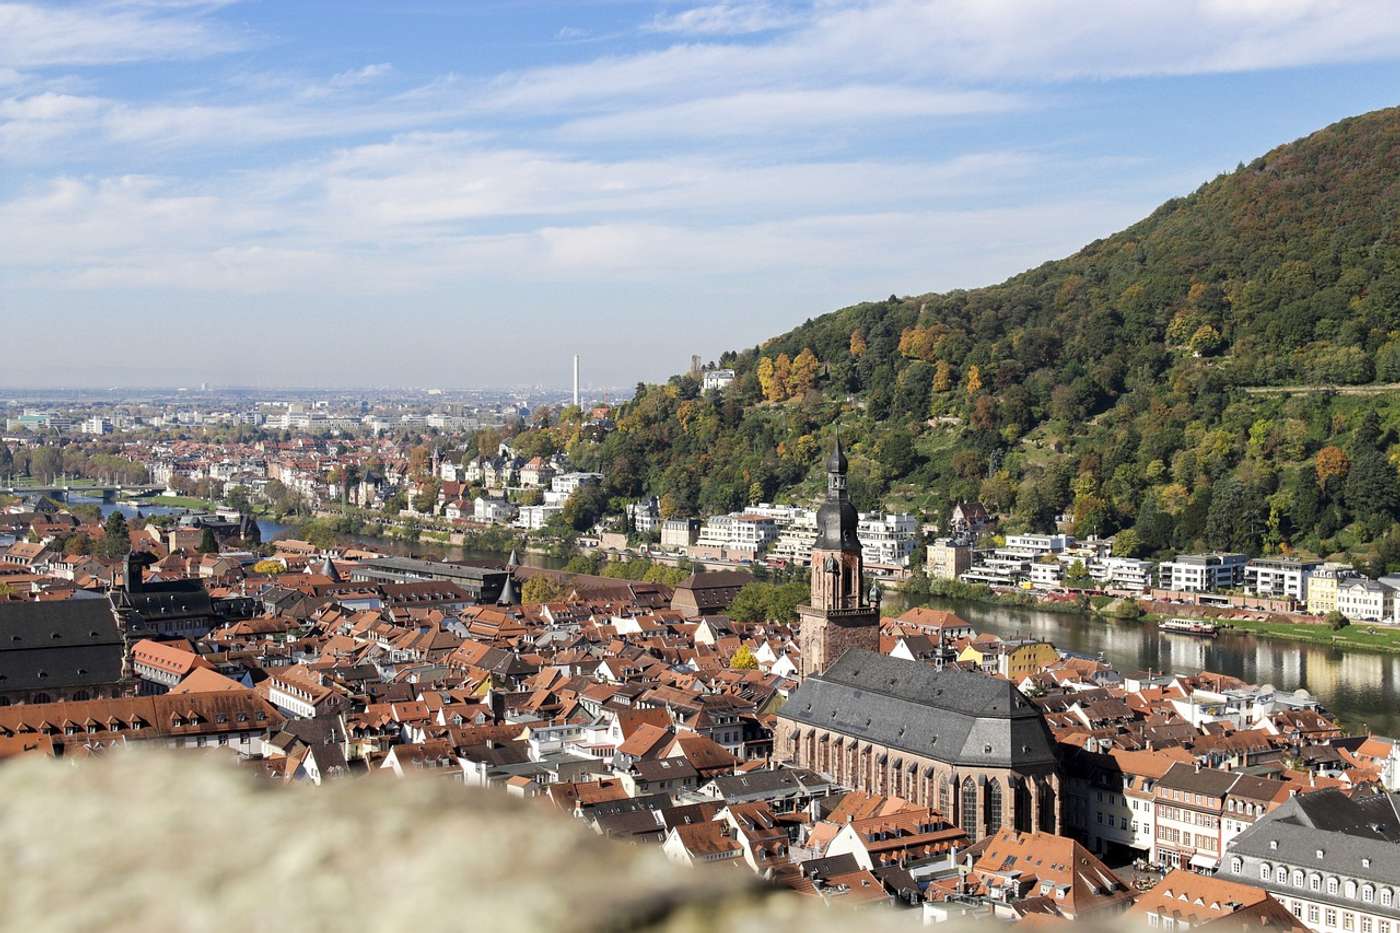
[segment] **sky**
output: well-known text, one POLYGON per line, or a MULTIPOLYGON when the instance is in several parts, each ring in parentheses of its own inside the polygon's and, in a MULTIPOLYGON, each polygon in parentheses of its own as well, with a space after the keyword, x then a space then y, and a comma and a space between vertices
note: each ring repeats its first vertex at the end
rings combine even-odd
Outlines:
POLYGON ((0 2, 0 348, 0 387, 181 385, 467 387, 568 384, 572 354, 581 353, 586 386, 625 386, 684 370, 691 358, 754 345, 816 315, 863 300, 990 284, 1120 229, 1219 173, 1342 117, 1394 104, 1400 81, 1400 23, 1391 0, 694 0, 114 0, 110 2, 0 2))

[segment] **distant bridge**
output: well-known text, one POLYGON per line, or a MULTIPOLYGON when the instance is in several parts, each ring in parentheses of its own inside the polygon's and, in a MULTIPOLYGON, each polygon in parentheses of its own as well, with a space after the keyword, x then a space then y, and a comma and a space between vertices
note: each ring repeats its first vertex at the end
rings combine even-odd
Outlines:
POLYGON ((166 488, 163 484, 134 484, 60 483, 46 485, 22 485, 0 486, 0 494, 12 495, 30 499, 49 498, 58 501, 67 501, 70 496, 79 496, 99 498, 104 502, 113 502, 120 496, 130 498, 146 497, 159 494, 166 488))

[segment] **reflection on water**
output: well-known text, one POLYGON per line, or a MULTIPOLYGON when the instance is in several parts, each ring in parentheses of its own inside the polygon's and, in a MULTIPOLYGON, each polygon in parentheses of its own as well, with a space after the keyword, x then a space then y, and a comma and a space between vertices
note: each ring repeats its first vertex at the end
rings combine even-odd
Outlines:
POLYGON ((1133 622, 1111 623, 1088 616, 938 599, 932 605, 954 611, 977 628, 1003 637, 1032 636, 1050 641, 1063 650, 1094 656, 1100 653, 1121 671, 1156 670, 1187 674, 1208 670, 1235 676, 1252 683, 1270 683, 1283 692, 1304 687, 1353 729, 1368 728, 1384 735, 1400 735, 1400 655, 1340 649, 1241 634, 1225 634, 1213 639, 1161 632, 1151 625, 1133 622))
MULTIPOLYGON (((145 517, 165 515, 179 515, 191 511, 185 508, 122 502, 118 503, 104 503, 94 499, 90 500, 74 496, 71 501, 78 503, 99 504, 104 518, 115 511, 120 511, 129 519, 135 517, 138 512, 145 517)), ((259 517, 257 521, 263 542, 271 541, 291 530, 291 526, 259 517)))

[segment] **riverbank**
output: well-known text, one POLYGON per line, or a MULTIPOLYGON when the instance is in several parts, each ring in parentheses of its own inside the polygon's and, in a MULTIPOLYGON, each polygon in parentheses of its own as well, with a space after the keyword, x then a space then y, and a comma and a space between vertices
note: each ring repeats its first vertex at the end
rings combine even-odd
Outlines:
POLYGON ((1400 654, 1400 629, 1368 625, 1364 623, 1354 624, 1335 630, 1324 624, 1243 620, 1216 620, 1227 632, 1234 631, 1253 635, 1348 649, 1357 649, 1400 654))
POLYGON ((121 504, 129 505, 139 509, 148 506, 179 508, 211 512, 219 508, 218 504, 210 500, 185 496, 166 496, 162 495, 140 498, 121 500, 121 504))
POLYGON ((1088 615, 1092 608, 1088 600, 1045 600, 1028 591, 1002 592, 981 584, 970 584, 954 580, 926 579, 917 588, 903 587, 891 589, 884 604, 883 615, 890 616, 938 600, 954 600, 991 606, 1031 609, 1043 612, 1088 615))

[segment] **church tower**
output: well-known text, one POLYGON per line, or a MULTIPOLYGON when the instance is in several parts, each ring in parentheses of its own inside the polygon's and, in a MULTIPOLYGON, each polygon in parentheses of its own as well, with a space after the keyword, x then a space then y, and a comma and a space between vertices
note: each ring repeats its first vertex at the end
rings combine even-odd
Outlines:
POLYGON ((849 500, 847 486, 847 461, 838 439, 826 462, 827 482, 826 500, 817 512, 817 538, 812 551, 810 605, 798 607, 800 622, 801 675, 805 677, 824 672, 849 647, 879 652, 879 607, 867 600, 862 591, 862 548, 857 536, 858 514, 849 500))

